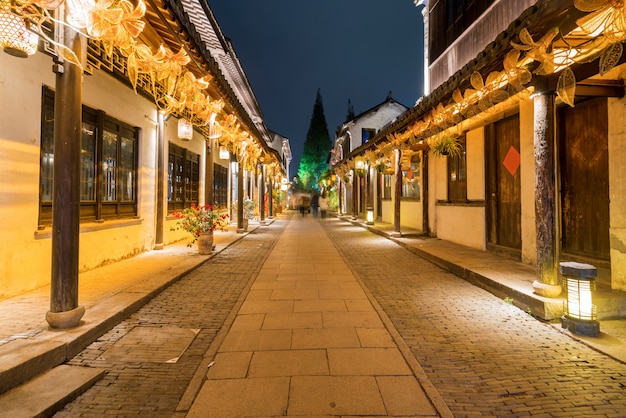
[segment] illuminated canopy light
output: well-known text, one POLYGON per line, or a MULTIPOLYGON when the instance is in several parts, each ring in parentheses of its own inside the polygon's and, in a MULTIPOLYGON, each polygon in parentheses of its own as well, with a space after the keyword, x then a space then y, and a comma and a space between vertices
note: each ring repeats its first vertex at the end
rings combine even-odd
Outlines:
POLYGON ((227 148, 223 146, 220 146, 219 151, 219 158, 223 160, 229 159, 230 154, 227 148))
POLYGON ((183 140, 191 140, 193 135, 193 127, 191 123, 187 120, 185 119, 179 119, 178 122, 178 137, 183 140))
POLYGON ((26 23, 23 19, 15 15, 10 12, 10 6, 8 1, 0 1, 0 45, 6 53, 18 57, 25 58, 36 53, 38 42, 38 35, 28 30, 26 23))

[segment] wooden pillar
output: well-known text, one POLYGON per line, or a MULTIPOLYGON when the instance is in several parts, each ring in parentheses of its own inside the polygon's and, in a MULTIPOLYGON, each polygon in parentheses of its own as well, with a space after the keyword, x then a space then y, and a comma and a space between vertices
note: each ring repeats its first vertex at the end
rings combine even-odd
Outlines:
POLYGON ((429 200, 428 191, 429 189, 428 184, 429 178, 428 174, 429 166, 429 153, 426 149, 422 153, 422 215, 423 213, 422 231, 427 234, 429 234, 429 200))
POLYGON ((212 147, 213 140, 208 139, 206 145, 205 177, 205 204, 210 205, 215 205, 214 192, 214 158, 213 145, 212 147))
POLYGON ((342 208, 343 202, 343 182, 341 178, 339 178, 338 181, 338 216, 342 216, 343 214, 342 208))
MULTIPOLYGON (((77 326, 85 311, 84 307, 78 305, 78 280, 80 217, 80 171, 82 116, 82 70, 77 66, 66 61, 56 75, 54 142, 52 247, 51 290, 50 310, 46 315, 46 320, 52 328, 71 328, 77 326)), ((78 33, 66 25, 64 29, 64 44, 75 53, 79 60, 83 60, 83 41, 78 33)))
POLYGON ((402 178, 402 168, 401 164, 402 152, 400 149, 396 149, 395 152, 394 187, 394 230, 392 235, 397 237, 401 236, 401 229, 400 225, 401 219, 400 215, 401 209, 402 178))
POLYGON ((244 212, 243 208, 244 194, 244 165, 242 161, 238 161, 237 196, 237 233, 241 233, 246 232, 244 228, 244 212))
POLYGON ((273 178, 271 177, 269 178, 268 203, 269 206, 268 211, 268 219, 273 219, 274 212, 273 211, 273 191, 274 187, 273 178))
POLYGON ((160 112, 158 112, 158 122, 156 147, 157 159, 156 163, 157 167, 156 174, 157 177, 156 182, 156 210, 155 241, 155 250, 160 250, 164 248, 164 213, 165 203, 164 194, 165 152, 165 138, 164 115, 160 112))
POLYGON ((356 168, 355 167, 353 176, 352 195, 352 219, 355 220, 358 218, 358 190, 359 176, 358 176, 356 168))
POLYGON ((534 147, 535 169, 535 213, 537 248, 537 270, 539 282, 547 285, 558 286, 556 227, 555 182, 555 139, 554 120, 555 116, 554 97, 553 92, 539 94, 534 97, 534 147))
POLYGON ((259 208, 260 224, 265 224, 265 198, 266 166, 263 162, 261 165, 260 181, 259 188, 259 208))

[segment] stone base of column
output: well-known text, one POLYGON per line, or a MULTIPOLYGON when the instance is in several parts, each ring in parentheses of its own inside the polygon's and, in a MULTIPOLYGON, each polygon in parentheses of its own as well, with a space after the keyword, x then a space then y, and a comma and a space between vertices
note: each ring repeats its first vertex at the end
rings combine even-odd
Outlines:
POLYGON ((389 234, 390 237, 395 238, 400 238, 402 237, 402 233, 398 231, 394 231, 389 234))
POLYGON ((51 328, 58 329, 67 329, 75 327, 80 324, 80 321, 83 316, 85 312, 85 306, 80 306, 72 310, 61 312, 54 312, 48 311, 46 314, 46 320, 51 328))
POLYGON ((247 230, 246 228, 238 228, 236 232, 238 234, 242 234, 248 231, 247 230))
POLYGON ((164 244, 162 243, 157 243, 159 244, 155 244, 154 249, 155 250, 163 250, 164 248, 164 244))
POLYGON ((557 298, 561 295, 562 291, 562 287, 559 285, 553 285, 542 283, 536 280, 535 280, 532 285, 535 293, 541 296, 552 298, 557 298))

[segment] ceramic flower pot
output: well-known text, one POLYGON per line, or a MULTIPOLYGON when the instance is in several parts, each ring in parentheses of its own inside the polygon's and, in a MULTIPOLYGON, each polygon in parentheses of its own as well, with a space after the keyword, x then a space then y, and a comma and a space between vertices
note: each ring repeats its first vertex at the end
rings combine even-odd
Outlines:
POLYGON ((203 233, 200 233, 197 240, 198 250, 199 255, 207 255, 212 253, 213 247, 213 240, 214 242, 213 232, 207 232, 203 233))

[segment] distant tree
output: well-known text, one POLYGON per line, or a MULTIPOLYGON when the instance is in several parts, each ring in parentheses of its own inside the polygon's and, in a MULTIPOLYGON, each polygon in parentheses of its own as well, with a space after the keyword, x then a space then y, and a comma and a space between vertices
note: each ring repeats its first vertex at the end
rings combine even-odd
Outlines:
POLYGON ((355 118, 354 108, 352 104, 350 99, 348 99, 348 104, 347 113, 346 117, 345 122, 347 122, 355 118))
POLYGON ((324 113, 321 93, 318 89, 309 128, 305 142, 298 172, 301 189, 309 191, 318 189, 318 182, 322 174, 328 167, 327 160, 329 151, 332 145, 324 113))

